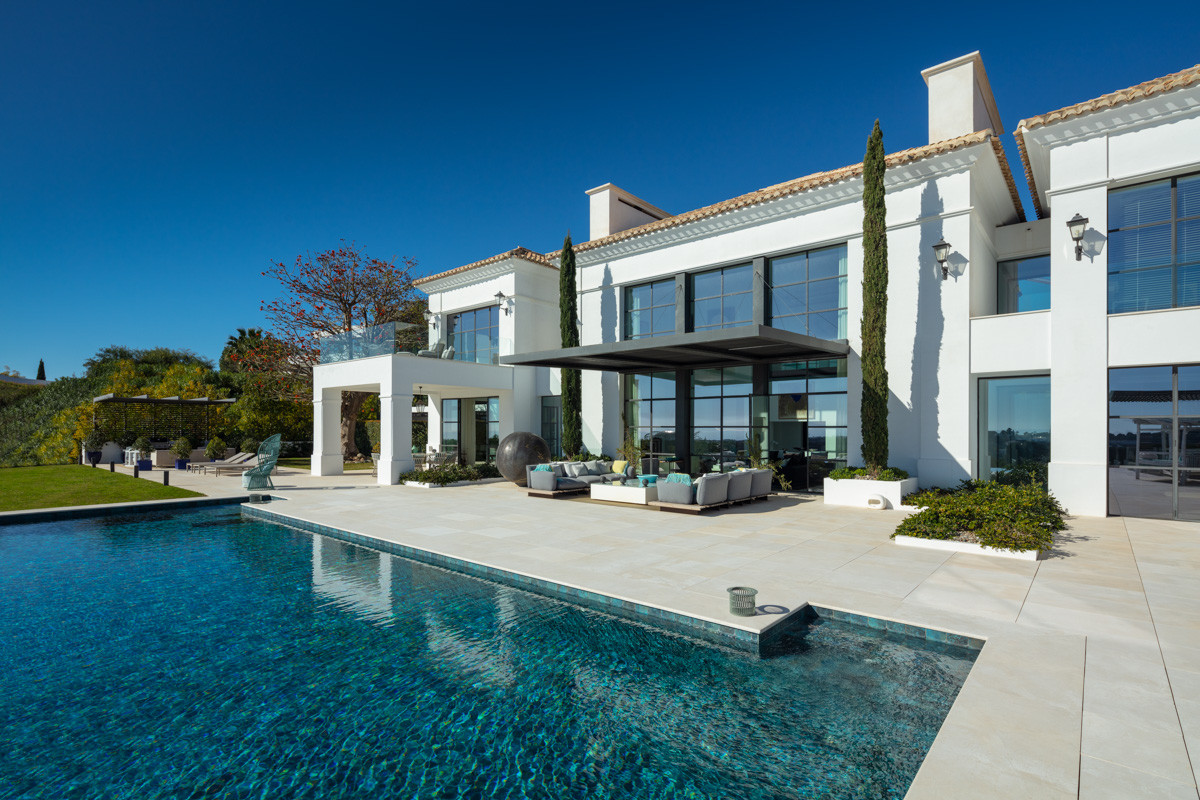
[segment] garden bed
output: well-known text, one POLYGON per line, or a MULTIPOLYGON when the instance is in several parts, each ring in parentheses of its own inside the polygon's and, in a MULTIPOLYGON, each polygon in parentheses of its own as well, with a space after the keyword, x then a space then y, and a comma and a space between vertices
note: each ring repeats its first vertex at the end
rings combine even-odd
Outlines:
POLYGON ((502 482, 506 479, 502 478, 488 478, 476 480, 463 480, 442 484, 430 482, 414 481, 407 480, 403 481, 403 485, 411 487, 422 488, 440 488, 488 484, 502 482))

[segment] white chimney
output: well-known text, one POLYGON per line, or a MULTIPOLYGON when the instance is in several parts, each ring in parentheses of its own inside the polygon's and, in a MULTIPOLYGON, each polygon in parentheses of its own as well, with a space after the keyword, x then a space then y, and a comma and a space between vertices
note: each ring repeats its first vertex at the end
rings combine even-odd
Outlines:
POLYGON ((924 70, 920 73, 928 86, 928 127, 930 144, 950 139, 980 130, 990 129, 998 135, 1004 131, 980 53, 977 51, 924 70))
POLYGON ((593 240, 672 216, 668 213, 625 191, 610 183, 586 191, 590 198, 590 239, 593 240))

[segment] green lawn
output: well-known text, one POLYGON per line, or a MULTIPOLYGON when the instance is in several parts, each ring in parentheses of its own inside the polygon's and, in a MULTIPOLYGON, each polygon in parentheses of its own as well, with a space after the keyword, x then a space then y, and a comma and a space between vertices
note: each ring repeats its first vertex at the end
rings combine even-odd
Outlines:
MULTIPOLYGON (((304 457, 297 457, 293 458, 281 458, 277 461, 279 466, 308 470, 311 468, 311 459, 304 457)), ((363 470, 370 470, 373 465, 369 462, 364 463, 344 463, 344 471, 363 470)))
POLYGON ((0 511, 7 511, 107 503, 130 502, 204 496, 198 493, 172 486, 162 486, 161 482, 135 478, 121 473, 110 473, 107 468, 76 465, 17 467, 0 469, 0 511))

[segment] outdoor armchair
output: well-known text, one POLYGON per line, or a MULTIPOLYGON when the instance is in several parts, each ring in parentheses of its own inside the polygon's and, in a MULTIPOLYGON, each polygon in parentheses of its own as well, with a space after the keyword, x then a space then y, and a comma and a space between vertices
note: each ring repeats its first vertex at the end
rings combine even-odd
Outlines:
POLYGON ((261 443, 258 452, 258 465, 242 473, 242 485, 244 489, 251 489, 274 488, 270 475, 277 463, 281 447, 281 434, 275 434, 261 443))

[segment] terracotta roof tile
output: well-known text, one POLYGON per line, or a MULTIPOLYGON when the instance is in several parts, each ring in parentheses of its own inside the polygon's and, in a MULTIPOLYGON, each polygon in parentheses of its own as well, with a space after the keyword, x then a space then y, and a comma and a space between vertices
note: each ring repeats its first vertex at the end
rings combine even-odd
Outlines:
POLYGON ((1019 152, 1038 218, 1044 215, 1026 148, 1024 132, 1029 129, 1054 123, 1151 97, 1166 92, 1200 84, 1200 64, 1195 66, 1130 87, 1109 93, 1096 98, 1020 121, 1015 134, 1019 152))
MULTIPOLYGON (((812 189, 856 177, 862 174, 862 163, 813 174, 771 186, 714 204, 576 245, 576 253, 661 230, 668 229, 728 212, 796 194, 812 189)), ((886 155, 886 166, 890 168, 914 162, 932 156, 950 152, 979 143, 991 141, 1019 217, 1023 221, 1024 215, 1015 184, 1000 142, 991 130, 981 130, 948 140, 886 155)), ((555 251, 547 254, 547 259, 554 259, 559 254, 555 251)))
POLYGON ((518 247, 509 251, 437 274, 421 278, 413 281, 413 285, 419 285, 502 261, 509 258, 517 257, 553 269, 557 269, 556 265, 550 263, 546 256, 522 247, 518 247))

